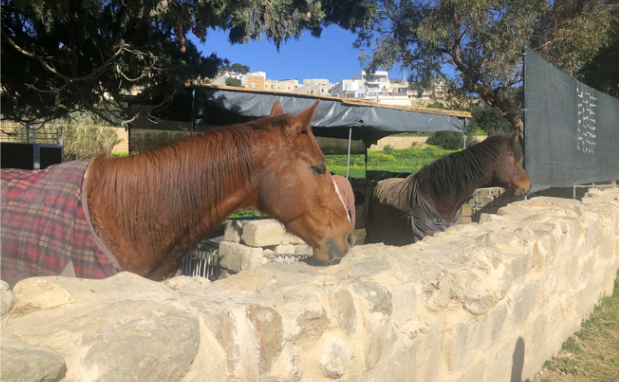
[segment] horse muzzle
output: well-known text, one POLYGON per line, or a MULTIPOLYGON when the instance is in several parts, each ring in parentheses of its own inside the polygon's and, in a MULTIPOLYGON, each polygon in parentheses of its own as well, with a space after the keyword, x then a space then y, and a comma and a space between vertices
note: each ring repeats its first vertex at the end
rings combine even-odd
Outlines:
POLYGON ((340 243, 334 238, 329 238, 325 243, 325 244, 318 248, 314 248, 314 259, 321 261, 331 261, 343 258, 354 245, 355 241, 354 235, 351 231, 345 238, 344 243, 340 243))

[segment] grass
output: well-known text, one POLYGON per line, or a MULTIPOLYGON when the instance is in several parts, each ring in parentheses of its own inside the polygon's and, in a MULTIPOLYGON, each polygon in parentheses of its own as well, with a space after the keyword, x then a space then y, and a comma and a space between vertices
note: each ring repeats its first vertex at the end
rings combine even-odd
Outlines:
POLYGON ((582 325, 580 330, 565 341, 559 354, 544 363, 542 372, 534 381, 539 382, 565 382, 588 381, 610 382, 619 381, 619 277, 615 281, 613 296, 602 298, 600 305, 595 307, 594 311, 582 325))
MULTIPOLYGON (((368 150, 368 170, 376 170, 396 172, 414 172, 444 156, 455 151, 445 150, 435 146, 428 146, 422 149, 414 146, 403 149, 377 150, 368 150)), ((326 157, 329 171, 342 176, 346 176, 346 165, 347 157, 344 155, 332 155, 326 157)), ((355 155, 350 158, 349 178, 365 178, 365 157, 360 155, 355 155)))

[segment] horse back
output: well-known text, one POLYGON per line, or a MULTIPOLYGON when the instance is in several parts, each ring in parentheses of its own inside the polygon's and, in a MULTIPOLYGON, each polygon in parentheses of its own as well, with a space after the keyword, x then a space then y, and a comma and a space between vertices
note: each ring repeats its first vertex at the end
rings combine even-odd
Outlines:
POLYGON ((24 170, 3 170, 1 176, 2 187, 1 218, 1 279, 12 285, 27 277, 59 274, 71 263, 77 276, 89 278, 103 278, 117 273, 103 253, 94 242, 89 225, 85 217, 82 202, 82 186, 84 175, 90 161, 86 160, 51 166, 43 170, 30 171, 24 170))

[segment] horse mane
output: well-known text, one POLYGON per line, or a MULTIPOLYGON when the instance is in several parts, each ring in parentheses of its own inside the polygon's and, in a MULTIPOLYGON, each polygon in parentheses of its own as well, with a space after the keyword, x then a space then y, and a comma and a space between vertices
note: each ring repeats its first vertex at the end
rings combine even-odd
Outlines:
MULTIPOLYGON (((204 236, 209 232, 195 232, 194 222, 211 217, 210 211, 217 208, 226 196, 243 185, 246 189, 251 188, 249 180, 254 169, 253 158, 253 136, 256 131, 268 131, 279 128, 283 133, 293 117, 288 114, 215 129, 180 141, 167 143, 139 154, 121 158, 98 158, 92 162, 89 171, 89 190, 96 190, 114 202, 108 208, 114 212, 118 229, 129 237, 136 238, 138 245, 147 247, 141 249, 155 248, 165 245, 166 232, 178 232, 187 237, 204 236)), ((207 229, 212 228, 209 221, 207 229)))
POLYGON ((511 135, 497 134, 488 137, 483 141, 473 145, 464 150, 451 154, 423 167, 416 175, 420 189, 428 193, 438 196, 465 192, 476 185, 478 180, 487 174, 488 166, 500 155, 499 144, 510 138, 509 147, 518 161, 523 156, 516 146, 511 135))

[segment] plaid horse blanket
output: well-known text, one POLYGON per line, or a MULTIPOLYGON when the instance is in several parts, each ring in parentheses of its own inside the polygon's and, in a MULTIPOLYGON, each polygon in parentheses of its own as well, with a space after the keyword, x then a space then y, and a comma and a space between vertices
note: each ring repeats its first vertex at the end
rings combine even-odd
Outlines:
POLYGON ((111 276, 120 271, 118 263, 96 236, 89 221, 85 195, 85 176, 90 160, 80 160, 52 166, 42 170, 34 171, 11 169, 3 169, 1 173, 1 259, 1 278, 12 286, 17 282, 27 277, 64 274, 72 276, 71 267, 76 277, 100 279, 111 276))
POLYGON ((406 178, 393 178, 381 181, 375 189, 370 201, 366 226, 366 243, 372 243, 383 242, 388 245, 406 245, 414 243, 437 232, 443 231, 457 223, 461 217, 461 210, 451 223, 446 223, 441 215, 422 197, 416 177, 417 173, 413 173, 406 178))

